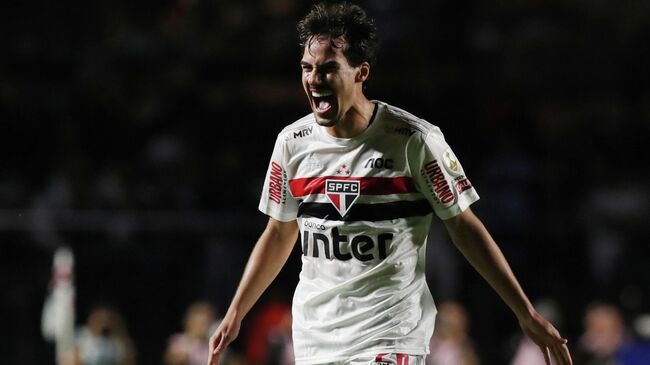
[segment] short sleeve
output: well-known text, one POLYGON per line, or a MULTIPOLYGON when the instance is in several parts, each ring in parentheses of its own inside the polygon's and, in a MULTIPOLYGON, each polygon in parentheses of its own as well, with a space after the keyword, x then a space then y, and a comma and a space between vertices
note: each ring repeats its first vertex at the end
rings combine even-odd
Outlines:
POLYGON ((454 217, 468 208, 471 204, 480 198, 465 173, 460 162, 446 142, 440 128, 434 127, 426 134, 414 135, 408 147, 407 153, 412 176, 418 188, 431 204, 437 216, 444 220, 454 217))
POLYGON ((289 189, 287 168, 286 167, 286 153, 285 146, 280 136, 276 141, 270 162, 268 167, 259 205, 259 210, 265 214, 277 220, 287 222, 297 219, 298 203, 291 194, 289 189))

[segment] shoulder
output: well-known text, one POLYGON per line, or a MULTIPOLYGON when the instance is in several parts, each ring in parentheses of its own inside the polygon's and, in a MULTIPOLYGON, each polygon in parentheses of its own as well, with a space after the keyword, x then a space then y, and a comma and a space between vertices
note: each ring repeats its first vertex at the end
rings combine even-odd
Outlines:
POLYGON ((418 117, 413 114, 402 109, 382 102, 377 103, 384 108, 383 121, 387 132, 392 133, 400 134, 411 137, 418 137, 422 139, 426 138, 429 134, 441 134, 440 129, 435 125, 422 118, 418 117))
POLYGON ((278 141, 283 142, 287 142, 293 139, 301 138, 302 137, 306 137, 312 134, 315 123, 315 119, 313 113, 307 115, 288 125, 278 134, 278 141))

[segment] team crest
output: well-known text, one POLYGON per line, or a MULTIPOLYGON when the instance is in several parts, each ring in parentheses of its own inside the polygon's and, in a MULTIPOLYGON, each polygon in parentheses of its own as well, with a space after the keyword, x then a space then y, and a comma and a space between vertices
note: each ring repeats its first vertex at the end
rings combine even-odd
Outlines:
POLYGON ((327 179, 325 183, 325 192, 327 197, 337 210, 342 218, 347 213, 360 195, 360 181, 356 180, 345 180, 327 179))

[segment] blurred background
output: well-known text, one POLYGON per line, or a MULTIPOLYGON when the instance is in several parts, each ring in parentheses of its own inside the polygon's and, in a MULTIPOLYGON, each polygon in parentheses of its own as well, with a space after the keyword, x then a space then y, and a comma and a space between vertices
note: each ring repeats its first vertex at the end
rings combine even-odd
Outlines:
MULTIPOLYGON (((256 210, 275 135, 286 125, 310 112, 301 88, 296 23, 308 10, 312 2, 289 0, 222 0, 3 2, 0 6, 0 273, 0 362, 4 364, 54 364, 55 346, 41 334, 41 312, 54 283, 52 263, 55 250, 66 245, 74 252, 76 326, 87 329, 98 323, 100 336, 121 335, 122 364, 189 364, 187 358, 170 356, 179 332, 191 332, 188 317, 196 309, 203 321, 211 323, 226 311, 250 251, 267 218, 256 210), (117 323, 111 333, 101 323, 117 323)), ((563 331, 581 364, 597 364, 591 358, 617 359, 619 364, 646 364, 650 322, 649 217, 650 199, 648 148, 650 133, 650 4, 646 1, 429 1, 358 1, 376 20, 383 45, 367 93, 370 98, 388 102, 440 126, 482 198, 473 207, 498 241, 530 298, 540 305, 563 331)), ((458 254, 440 223, 435 223, 428 241, 428 279, 434 298, 448 309, 462 340, 457 360, 430 360, 432 364, 515 364, 524 347, 516 320, 499 298, 458 254)), ((297 249, 278 279, 247 318, 229 356, 231 364, 289 363, 286 314, 301 265, 297 249)), ((444 343, 448 337, 440 324, 433 341, 444 343)))

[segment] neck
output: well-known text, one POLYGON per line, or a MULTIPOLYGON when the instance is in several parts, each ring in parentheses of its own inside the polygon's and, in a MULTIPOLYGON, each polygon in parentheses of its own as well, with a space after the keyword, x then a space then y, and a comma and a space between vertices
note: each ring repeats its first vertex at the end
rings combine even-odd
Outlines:
POLYGON ((348 110, 344 116, 336 125, 327 128, 327 132, 331 135, 338 138, 352 138, 362 133, 367 129, 371 122, 372 117, 374 113, 375 104, 362 95, 356 103, 348 110))

